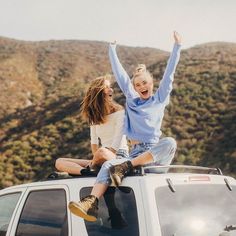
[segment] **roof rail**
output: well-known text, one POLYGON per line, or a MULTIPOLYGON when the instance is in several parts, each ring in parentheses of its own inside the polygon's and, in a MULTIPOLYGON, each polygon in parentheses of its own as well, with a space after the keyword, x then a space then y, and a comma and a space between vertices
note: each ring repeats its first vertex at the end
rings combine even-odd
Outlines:
MULTIPOLYGON (((134 168, 134 172, 127 175, 132 176, 142 176, 148 173, 154 173, 158 174, 169 173, 193 173, 210 174, 223 175, 221 169, 217 168, 212 168, 199 166, 179 165, 168 165, 164 166, 156 165, 152 165, 148 166, 139 166, 134 168)), ((92 172, 89 174, 85 176, 64 174, 59 172, 52 172, 47 178, 42 180, 53 180, 64 179, 79 178, 96 177, 97 173, 92 172)))
POLYGON ((210 174, 223 175, 221 169, 219 168, 214 168, 198 166, 180 165, 168 165, 164 166, 150 165, 151 166, 146 166, 142 167, 141 173, 143 174, 148 173, 190 173, 201 173, 210 174))

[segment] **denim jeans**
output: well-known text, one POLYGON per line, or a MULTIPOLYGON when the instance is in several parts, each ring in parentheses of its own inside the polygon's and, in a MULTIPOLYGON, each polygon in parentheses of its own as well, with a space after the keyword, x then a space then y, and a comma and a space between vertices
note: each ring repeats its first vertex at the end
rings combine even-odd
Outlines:
POLYGON ((133 145, 128 158, 123 158, 115 159, 104 162, 98 174, 96 179, 96 183, 100 183, 108 185, 112 184, 111 183, 111 181, 109 173, 109 168, 114 165, 120 164, 124 162, 132 159, 136 157, 145 152, 150 152, 153 157, 153 162, 146 165, 144 166, 157 165, 170 165, 174 157, 175 152, 177 147, 176 142, 172 137, 167 137, 165 138, 160 139, 158 143, 141 143, 133 145))
POLYGON ((128 158, 129 156, 128 150, 123 149, 119 149, 116 154, 116 158, 118 159, 123 158, 128 158))

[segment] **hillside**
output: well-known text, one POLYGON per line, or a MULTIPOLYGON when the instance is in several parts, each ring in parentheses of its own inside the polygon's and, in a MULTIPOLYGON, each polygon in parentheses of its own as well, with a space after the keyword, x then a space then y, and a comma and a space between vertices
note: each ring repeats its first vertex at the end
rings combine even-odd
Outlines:
POLYGON ((236 44, 222 43, 210 43, 192 48, 183 52, 176 76, 175 88, 173 94, 172 104, 169 108, 166 127, 169 132, 174 134, 179 142, 179 153, 177 160, 181 163, 192 164, 196 164, 219 167, 223 169, 225 173, 230 173, 235 176, 236 170, 236 122, 236 71, 235 67, 236 59, 236 44))
MULTIPOLYGON (((107 54, 107 43, 103 42, 79 41, 67 41, 29 42, 0 38, 0 133, 0 187, 8 186, 42 178, 51 172, 56 158, 64 156, 82 158, 90 158, 89 130, 87 124, 82 122, 78 113, 79 105, 88 81, 92 78, 110 71, 107 54)), ((228 43, 207 43, 182 51, 181 58, 175 77, 174 89, 172 93, 171 102, 166 111, 163 127, 163 134, 176 137, 178 144, 178 150, 174 163, 195 164, 220 167, 227 174, 235 175, 236 169, 236 136, 235 132, 236 108, 236 44, 228 43)), ((130 74, 137 63, 146 63, 156 79, 156 87, 165 70, 168 53, 157 49, 147 48, 135 48, 119 46, 117 50, 123 64, 130 74)), ((124 99, 116 85, 116 100, 123 104, 124 99)))
MULTIPOLYGON (((0 38, 0 79, 1 83, 0 92, 0 117, 14 112, 18 109, 26 108, 26 107, 37 104, 46 99, 55 100, 62 96, 71 96, 81 91, 86 87, 86 83, 93 78, 105 73, 109 73, 111 69, 109 64, 107 52, 108 43, 103 42, 75 41, 70 40, 64 41, 28 42, 15 40, 4 38, 0 38)), ((121 56, 128 67, 129 71, 133 70, 132 65, 138 63, 137 59, 141 58, 149 65, 162 58, 168 53, 155 49, 147 48, 135 48, 121 47, 121 56)))

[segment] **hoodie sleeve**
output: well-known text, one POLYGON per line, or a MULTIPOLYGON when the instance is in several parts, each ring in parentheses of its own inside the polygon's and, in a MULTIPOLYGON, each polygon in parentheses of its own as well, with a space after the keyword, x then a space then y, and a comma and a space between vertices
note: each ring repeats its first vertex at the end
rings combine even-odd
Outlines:
POLYGON ((114 44, 110 44, 109 47, 109 57, 113 73, 120 88, 126 97, 130 97, 133 98, 137 97, 137 93, 135 91, 131 82, 130 78, 127 73, 124 69, 119 60, 116 51, 116 45, 114 44))
POLYGON ((172 90, 172 84, 174 79, 174 75, 178 61, 179 63, 181 45, 177 44, 174 44, 174 47, 171 54, 166 67, 165 72, 161 81, 158 89, 155 94, 155 96, 161 103, 166 102, 167 104, 169 100, 169 96, 172 90))

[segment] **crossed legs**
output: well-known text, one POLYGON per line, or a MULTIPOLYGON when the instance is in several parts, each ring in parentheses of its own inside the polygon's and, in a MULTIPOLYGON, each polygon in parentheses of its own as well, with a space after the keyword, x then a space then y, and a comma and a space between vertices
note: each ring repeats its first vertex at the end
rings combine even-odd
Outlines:
POLYGON ((55 166, 58 171, 62 172, 66 172, 70 174, 79 175, 81 174, 81 170, 85 169, 88 166, 92 167, 96 166, 100 166, 106 161, 111 160, 116 158, 116 155, 112 152, 106 148, 102 147, 95 152, 95 153, 92 160, 81 159, 65 158, 58 158, 56 161, 55 166))
MULTIPOLYGON (((69 208, 72 213, 85 219, 89 221, 94 221, 97 219, 98 209, 98 199, 103 196, 111 182, 115 183, 116 187, 120 185, 126 173, 133 167, 141 165, 155 164, 160 165, 169 165, 173 159, 176 149, 176 141, 172 138, 163 138, 156 144, 151 146, 151 148, 144 145, 139 145, 139 150, 134 150, 134 153, 138 155, 130 159, 125 158, 121 159, 116 159, 107 161, 103 164, 101 169, 97 177, 96 182, 92 190, 90 195, 82 199, 78 202, 73 202, 73 201, 69 203, 69 208)), ((131 152, 131 158, 132 156, 132 150, 131 152)))

